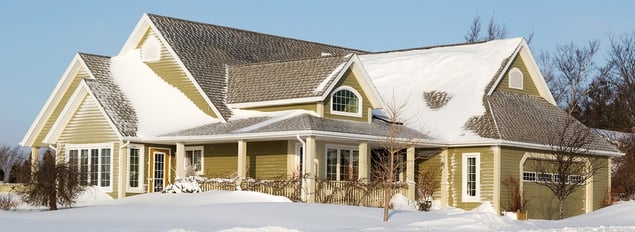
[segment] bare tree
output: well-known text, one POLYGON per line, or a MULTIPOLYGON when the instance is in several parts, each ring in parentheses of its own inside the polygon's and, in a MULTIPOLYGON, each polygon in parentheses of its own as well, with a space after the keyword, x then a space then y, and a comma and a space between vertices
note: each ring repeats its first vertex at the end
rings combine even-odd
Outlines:
POLYGON ((0 145, 0 170, 3 174, 1 181, 6 182, 10 182, 10 178, 12 175, 12 170, 15 164, 20 163, 26 157, 26 153, 22 150, 20 146, 16 146, 12 147, 8 145, 0 145))
POLYGON ((600 44, 598 40, 588 41, 587 47, 580 47, 572 43, 562 46, 557 46, 556 50, 551 56, 547 53, 542 53, 539 57, 541 66, 541 70, 560 107, 570 114, 575 113, 580 111, 580 105, 586 96, 587 87, 591 79, 598 75, 599 70, 593 60, 595 55, 599 49, 600 44))
POLYGON ((545 187, 551 191, 559 202, 559 218, 562 219, 564 215, 564 203, 567 198, 577 190, 586 185, 602 166, 600 164, 601 160, 599 156, 588 155, 589 148, 593 141, 595 134, 590 129, 571 117, 570 116, 558 129, 558 133, 553 134, 549 139, 548 145, 546 145, 546 150, 549 151, 547 157, 533 157, 533 167, 537 174, 537 178, 536 183, 545 187))
POLYGON ((413 144, 414 140, 413 136, 404 136, 406 128, 403 126, 403 122, 407 120, 403 118, 403 113, 405 109, 405 104, 398 104, 393 96, 392 101, 386 106, 385 111, 387 117, 386 122, 389 126, 387 135, 380 137, 380 142, 383 149, 374 158, 373 176, 380 182, 384 192, 384 211, 383 220, 387 222, 389 218, 390 202, 394 187, 398 184, 399 180, 398 176, 400 170, 405 170, 405 162, 404 155, 407 148, 413 144))
MULTIPOLYGON (((631 127, 635 126, 635 94, 632 93, 635 91, 635 30, 631 33, 626 33, 619 36, 609 36, 610 42, 610 49, 608 57, 609 68, 608 72, 610 76, 616 83, 618 87, 618 93, 617 100, 620 104, 621 108, 620 116, 629 122, 631 127)), ((632 128, 623 128, 629 130, 632 128)))
MULTIPOLYGON (((507 29, 505 25, 496 23, 492 14, 484 35, 481 35, 482 29, 481 23, 479 15, 473 17, 473 19, 469 29, 466 35, 464 35, 466 42, 471 43, 478 42, 487 41, 506 38, 508 34, 507 29)), ((533 38, 533 32, 532 35, 533 38)))
POLYGON ((635 136, 628 136, 620 139, 619 144, 620 150, 626 154, 622 157, 618 157, 613 160, 612 181, 612 192, 616 194, 619 199, 624 200, 628 200, 635 199, 635 172, 632 171, 635 170, 635 136))
POLYGON ((59 204, 70 206, 75 203, 75 201, 84 188, 80 183, 78 170, 69 167, 65 164, 56 163, 55 156, 52 151, 47 150, 44 156, 42 165, 34 174, 33 182, 28 185, 26 190, 20 193, 24 201, 30 204, 48 206, 50 210, 57 210, 59 204))

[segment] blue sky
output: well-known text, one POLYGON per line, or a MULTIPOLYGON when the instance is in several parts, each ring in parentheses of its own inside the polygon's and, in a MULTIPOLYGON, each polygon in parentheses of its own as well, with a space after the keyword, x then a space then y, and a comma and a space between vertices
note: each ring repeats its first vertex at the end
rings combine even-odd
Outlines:
POLYGON ((554 50, 555 46, 570 43, 582 44, 591 39, 601 39, 601 48, 608 47, 608 33, 616 34, 635 31, 635 18, 632 13, 635 3, 631 1, 403 1, 345 1, 337 0, 315 1, 169 1, 165 0, 149 1, 64 1, 0 0, 0 42, 3 54, 0 59, 0 144, 15 145, 21 140, 50 94, 76 52, 83 52, 115 56, 142 15, 146 12, 306 40, 371 51, 398 49, 462 42, 473 17, 478 14, 485 24, 493 14, 497 22, 504 24, 508 29, 510 37, 524 36, 533 31, 535 35, 531 46, 535 55, 542 51, 554 50))

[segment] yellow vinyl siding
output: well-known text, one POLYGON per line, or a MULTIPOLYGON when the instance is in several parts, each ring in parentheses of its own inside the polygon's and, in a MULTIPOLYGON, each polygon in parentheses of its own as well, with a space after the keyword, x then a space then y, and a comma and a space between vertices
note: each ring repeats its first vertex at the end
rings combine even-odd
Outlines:
POLYGON ((238 155, 238 145, 235 143, 224 143, 222 144, 212 144, 204 145, 204 159, 203 157, 204 174, 206 177, 213 178, 227 178, 232 176, 236 174, 237 170, 238 155))
POLYGON ((288 141, 273 141, 269 142, 247 142, 247 176, 257 179, 263 179, 282 178, 286 177, 287 169, 287 145, 288 141))
POLYGON ((489 147, 473 147, 471 148, 452 148, 448 150, 448 155, 449 165, 448 176, 450 185, 449 188, 449 195, 448 204, 451 206, 468 210, 474 209, 479 206, 482 202, 463 202, 462 199, 462 154, 467 153, 480 153, 480 179, 479 192, 481 201, 494 201, 494 155, 492 149, 489 147))
POLYGON ((540 95, 529 73, 525 64, 520 55, 517 55, 511 65, 507 70, 497 88, 497 90, 502 90, 516 93, 520 93, 538 96, 540 95), (514 68, 518 68, 522 72, 523 76, 523 89, 515 89, 509 87, 509 71, 514 68))
POLYGON ((61 112, 65 106, 69 99, 75 91, 79 84, 82 79, 89 77, 88 73, 82 69, 77 74, 73 79, 67 90, 61 90, 65 91, 58 104, 54 108, 53 112, 51 114, 47 119, 42 129, 37 136, 34 142, 33 147, 46 147, 49 145, 42 143, 43 140, 49 132, 55 122, 60 115, 61 112))
POLYGON ((603 157, 596 161, 596 165, 599 165, 600 169, 598 170, 596 174, 593 178, 593 210, 601 208, 605 206, 605 201, 608 196, 610 190, 609 181, 610 171, 609 167, 608 158, 603 157))
POLYGON ((327 95, 327 98, 324 104, 324 117, 327 118, 339 119, 359 121, 368 122, 368 110, 371 106, 367 96, 351 70, 349 69, 340 80, 333 89, 334 90, 341 86, 348 86, 354 89, 361 94, 362 102, 360 110, 362 114, 361 118, 358 117, 346 116, 331 114, 331 96, 332 92, 327 95))
POLYGON ((79 107, 72 117, 68 124, 63 130, 59 138, 58 143, 75 144, 104 143, 118 141, 118 136, 105 116, 100 109, 96 100, 91 95, 87 95, 83 100, 79 107))
POLYGON ((262 107, 248 108, 244 108, 246 109, 259 111, 266 112, 271 112, 289 110, 305 110, 310 111, 317 112, 317 107, 316 103, 305 103, 303 104, 295 104, 287 105, 269 106, 262 107))
POLYGON ((112 153, 111 160, 111 168, 112 172, 111 179, 112 192, 108 193, 108 195, 115 199, 118 198, 119 182, 120 169, 119 168, 120 148, 120 144, 118 143, 114 143, 112 148, 111 155, 112 153))
MULTIPOLYGON (((161 57, 160 61, 147 64, 155 73, 165 81, 179 90, 199 108, 208 115, 217 119, 217 117, 212 108, 208 104, 203 95, 201 95, 192 80, 188 77, 175 58, 169 52, 167 48, 164 44, 161 44, 161 57)), ((154 37, 158 39, 158 37, 155 32, 150 29, 146 33, 141 41, 136 48, 140 48, 146 41, 150 37, 154 37)))
MULTIPOLYGON (((442 150, 438 149, 429 150, 427 149, 416 149, 415 154, 417 156, 424 154, 429 155, 427 154, 432 154, 431 156, 423 158, 416 158, 415 163, 415 182, 419 183, 419 173, 428 170, 432 170, 436 172, 433 181, 439 182, 439 187, 434 191, 433 196, 434 200, 440 199, 441 197, 442 170, 443 161, 442 156, 442 150)), ((419 198, 419 196, 416 197, 419 198)))
MULTIPOLYGON (((558 219, 558 202, 553 193, 545 187, 531 182, 522 182, 524 192, 529 201, 527 209, 529 218, 542 219, 558 219)), ((520 170, 520 162, 523 156, 527 153, 546 153, 543 151, 508 147, 503 147, 501 150, 501 181, 510 176, 516 177, 522 181, 522 176, 520 170)), ((581 187, 565 201, 565 217, 569 217, 585 213, 585 186, 579 186, 581 187)), ((608 190, 608 168, 605 168, 603 172, 598 172, 594 178, 594 197, 593 201, 594 209, 601 207, 605 196, 608 190)), ((501 210, 509 210, 509 191, 501 182, 500 199, 501 210)), ((532 159, 527 159, 523 166, 523 171, 533 171, 534 167, 532 159)), ((609 164, 604 163, 605 166, 609 164)))

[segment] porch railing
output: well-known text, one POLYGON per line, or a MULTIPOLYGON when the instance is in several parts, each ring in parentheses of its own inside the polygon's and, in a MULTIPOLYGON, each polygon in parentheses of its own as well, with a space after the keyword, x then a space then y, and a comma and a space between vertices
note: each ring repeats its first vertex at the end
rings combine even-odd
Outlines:
MULTIPOLYGON (((356 181, 341 181, 315 180, 315 201, 318 203, 339 204, 372 207, 383 207, 384 203, 384 189, 382 184, 374 182, 356 181)), ((238 182, 232 179, 211 179, 200 182, 202 191, 219 190, 231 191, 239 189, 250 191, 266 193, 268 194, 287 197, 293 201, 301 201, 301 180, 294 179, 270 180, 249 180, 241 181, 238 189, 238 182)), ((407 190, 407 185, 404 183, 397 183, 392 185, 390 196, 399 193, 406 195, 407 190)))

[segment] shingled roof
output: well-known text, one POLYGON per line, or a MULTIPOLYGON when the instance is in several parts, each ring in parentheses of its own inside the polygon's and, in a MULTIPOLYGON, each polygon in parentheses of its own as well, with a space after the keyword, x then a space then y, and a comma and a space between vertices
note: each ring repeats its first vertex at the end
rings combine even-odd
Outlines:
POLYGON ((228 84, 229 85, 227 103, 233 103, 256 102, 322 96, 326 90, 333 82, 339 73, 346 71, 342 69, 352 56, 348 55, 347 56, 333 57, 334 56, 312 59, 271 63, 247 65, 233 66, 229 67, 228 84))
POLYGON ((232 65, 287 61, 320 57, 324 52, 337 56, 341 56, 351 53, 366 53, 362 51, 288 38, 202 23, 151 14, 146 14, 195 79, 214 105, 218 108, 223 117, 227 119, 231 116, 231 111, 226 105, 225 100, 227 85, 225 65, 232 65))
POLYGON ((95 78, 96 79, 85 79, 88 86, 97 99, 97 100, 122 136, 135 136, 137 129, 137 118, 134 110, 125 96, 114 82, 111 76, 110 69, 111 57, 83 53, 79 53, 79 55, 95 78))
MULTIPOLYGON (((371 123, 359 122, 344 120, 322 118, 309 114, 301 114, 293 117, 277 120, 273 117, 256 117, 234 120, 229 121, 225 123, 215 123, 164 135, 165 137, 176 136, 206 136, 248 133, 279 132, 292 131, 318 131, 344 133, 360 135, 368 135, 380 137, 383 136, 389 136, 390 128, 390 124, 377 119, 371 123), (274 122, 263 122, 274 119, 274 122), (261 123, 264 126, 256 126, 261 123)), ((402 126, 397 137, 407 139, 430 139, 430 137, 415 130, 402 126)))
MULTIPOLYGON (((575 133, 589 133, 589 143, 585 149, 615 152, 620 152, 617 148, 606 139, 598 135, 575 119, 564 111, 540 97, 530 95, 513 93, 505 91, 496 91, 486 99, 491 107, 490 110, 495 121, 500 138, 507 141, 512 141, 537 144, 554 145, 555 140, 561 138, 557 136, 573 137, 573 135, 567 134, 563 135, 563 131, 565 127, 576 128, 575 133)), ((567 133, 574 133, 574 129, 567 129, 567 133)))

